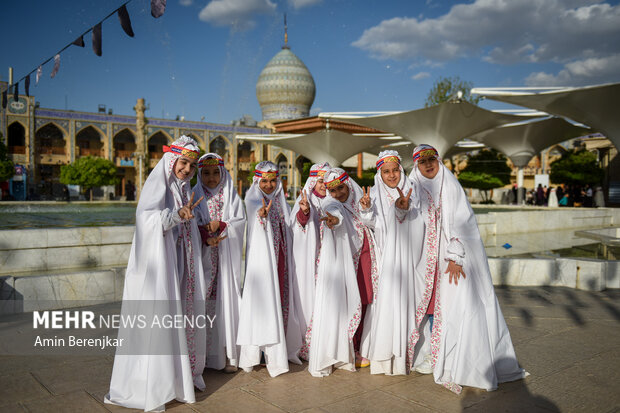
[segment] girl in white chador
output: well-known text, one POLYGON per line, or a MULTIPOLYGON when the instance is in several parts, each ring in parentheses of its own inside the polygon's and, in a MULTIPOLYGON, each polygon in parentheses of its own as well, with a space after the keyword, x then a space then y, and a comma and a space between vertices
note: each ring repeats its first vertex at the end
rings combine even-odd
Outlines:
POLYGON ((290 208, 286 202, 281 182, 278 176, 278 167, 270 161, 264 161, 256 165, 253 183, 246 195, 245 201, 248 220, 245 278, 241 303, 239 327, 237 342, 241 347, 239 366, 248 372, 261 361, 261 351, 264 355, 269 374, 273 377, 288 371, 288 360, 301 365, 298 354, 301 347, 302 333, 298 320, 299 301, 292 257, 292 235, 288 224, 290 220, 290 208))
POLYGON ((325 184, 328 190, 328 196, 323 206, 326 217, 320 219, 325 222, 321 227, 321 246, 317 271, 316 290, 312 323, 307 336, 309 343, 309 372, 314 376, 319 377, 329 375, 333 367, 354 371, 356 363, 362 358, 357 354, 363 328, 364 308, 374 301, 378 279, 377 262, 375 257, 374 236, 364 221, 362 210, 368 211, 370 207, 370 197, 341 168, 332 168, 327 171, 324 177, 325 184))
POLYGON ((434 375, 434 381, 459 394, 463 385, 481 388, 490 391, 496 389, 498 383, 516 380, 525 377, 527 373, 519 367, 509 333, 494 291, 485 250, 479 234, 475 216, 459 182, 442 163, 436 150, 427 144, 415 147, 413 155, 414 167, 410 175, 420 197, 420 211, 425 227, 421 261, 415 266, 416 328, 410 338, 409 349, 412 353, 413 365, 417 372, 434 375))
POLYGON ((316 266, 320 245, 320 219, 323 215, 322 205, 326 196, 326 189, 323 179, 325 173, 331 166, 326 162, 312 165, 309 172, 309 176, 300 195, 297 199, 291 214, 291 224, 293 236, 293 257, 298 284, 300 301, 300 310, 299 319, 301 330, 304 334, 300 357, 307 360, 309 348, 305 335, 311 325, 312 314, 314 302, 316 266))
POLYGON ((202 156, 198 162, 198 182, 194 188, 196 196, 204 197, 204 200, 195 211, 203 242, 202 249, 202 261, 206 282, 207 314, 214 323, 208 328, 206 367, 232 372, 236 371, 239 359, 239 349, 236 343, 238 328, 241 291, 241 267, 244 231, 246 219, 244 206, 233 185, 231 177, 221 157, 213 152, 202 156))
POLYGON ((195 403, 194 385, 201 390, 206 389, 202 376, 205 363, 206 328, 197 328, 198 323, 185 323, 184 328, 155 327, 150 321, 163 316, 171 317, 186 316, 188 320, 205 320, 205 285, 200 255, 201 239, 193 212, 202 199, 194 203, 194 194, 190 194, 190 180, 195 171, 199 152, 197 142, 183 135, 169 147, 164 146, 164 156, 149 175, 142 190, 136 213, 136 227, 125 278, 121 315, 126 318, 143 316, 148 321, 144 327, 119 328, 119 335, 128 345, 118 348, 114 363, 109 393, 104 400, 108 403, 151 411, 163 411, 167 402, 174 400, 190 403, 195 403))
POLYGON ((377 299, 372 308, 370 333, 363 336, 362 354, 370 360, 371 374, 407 374, 407 340, 415 328, 415 311, 413 269, 416 261, 411 252, 421 245, 423 227, 411 199, 413 188, 401 165, 401 159, 397 151, 387 150, 379 153, 374 185, 370 192, 373 206, 375 236, 378 248, 381 252, 380 273, 377 299))

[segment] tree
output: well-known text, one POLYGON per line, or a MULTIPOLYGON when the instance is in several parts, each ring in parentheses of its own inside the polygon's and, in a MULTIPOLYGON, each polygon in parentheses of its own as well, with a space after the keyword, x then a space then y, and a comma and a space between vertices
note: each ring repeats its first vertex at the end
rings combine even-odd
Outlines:
MULTIPOLYGON (((78 159, 71 164, 61 166, 60 177, 60 182, 66 185, 80 185, 82 189, 86 191, 96 187, 115 184, 119 181, 116 175, 116 167, 112 161, 98 157, 86 156, 78 159)), ((92 200, 92 191, 90 195, 90 200, 92 200)))
POLYGON ((553 183, 562 183, 572 185, 584 185, 588 184, 593 185, 600 183, 604 175, 604 171, 600 166, 596 155, 584 149, 575 149, 575 150, 567 152, 559 159, 555 161, 551 164, 550 178, 553 183))
POLYGON ((459 91, 463 93, 460 99, 476 105, 481 100, 480 96, 473 97, 470 92, 473 85, 471 82, 461 80, 458 76, 454 77, 440 77, 434 84, 427 96, 425 103, 425 107, 428 107, 440 104, 456 98, 459 91))
POLYGON ((511 170, 507 163, 507 158, 501 153, 493 149, 484 149, 474 155, 469 157, 466 168, 459 174, 458 179, 463 187, 478 189, 482 191, 483 203, 491 203, 487 191, 504 186, 510 183, 510 178, 511 170))
POLYGON ((8 150, 5 144, 0 140, 0 182, 7 181, 15 175, 15 169, 14 165, 12 161, 8 155, 8 150))

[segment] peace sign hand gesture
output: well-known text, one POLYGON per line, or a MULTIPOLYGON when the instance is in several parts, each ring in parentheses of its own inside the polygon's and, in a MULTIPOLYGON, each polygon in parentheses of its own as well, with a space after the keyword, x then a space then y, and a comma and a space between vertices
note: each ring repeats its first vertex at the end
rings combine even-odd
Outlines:
POLYGON ((272 206, 272 202, 273 202, 271 199, 268 205, 265 205, 265 201, 263 197, 262 201, 263 207, 261 207, 258 211, 259 218, 260 217, 265 218, 267 217, 272 206))
POLYGON ((193 192, 192 191, 191 197, 187 204, 186 204, 178 211, 179 215, 183 220, 187 220, 195 218, 192 212, 195 207, 204 199, 203 195, 197 202, 193 203, 193 201, 195 193, 193 192))
POLYGON ((306 195, 305 191, 302 191, 302 196, 300 202, 299 200, 299 204, 300 208, 304 215, 308 215, 310 211, 309 202, 306 195))
POLYGON ((223 236, 221 235, 217 237, 212 237, 207 239, 207 245, 213 247, 218 246, 220 242, 226 238, 228 237, 225 235, 223 236))
POLYGON ((363 210, 365 210, 369 209, 371 205, 370 194, 370 187, 362 187, 364 195, 363 196, 360 200, 359 202, 363 210))
POLYGON ((397 187, 398 193, 399 193, 399 197, 395 202, 396 207, 402 210, 407 210, 409 209, 409 205, 410 199, 412 192, 412 188, 409 189, 407 196, 404 195, 401 189, 397 187))
POLYGON ((339 224, 339 218, 330 214, 330 213, 326 211, 326 216, 320 219, 320 221, 324 221, 329 228, 332 229, 337 225, 339 224))

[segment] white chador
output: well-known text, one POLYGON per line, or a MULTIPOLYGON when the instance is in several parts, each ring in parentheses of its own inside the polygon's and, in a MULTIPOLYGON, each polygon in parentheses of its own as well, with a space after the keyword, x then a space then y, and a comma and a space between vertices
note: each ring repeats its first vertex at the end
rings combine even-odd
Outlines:
POLYGON ((291 225, 293 237, 293 258, 299 291, 301 313, 299 319, 301 330, 304 334, 300 357, 308 360, 308 343, 305 336, 311 323, 315 292, 315 280, 320 243, 320 219, 323 215, 322 206, 326 196, 321 197, 315 190, 318 179, 322 180, 326 171, 331 166, 327 163, 313 164, 309 172, 309 176, 302 191, 307 199, 309 206, 309 214, 298 220, 298 214, 304 214, 300 209, 301 194, 297 199, 291 213, 291 225))
POLYGON ((206 328, 199 328, 188 323, 182 328, 155 327, 154 321, 164 317, 184 317, 196 321, 205 319, 205 283, 200 256, 201 240, 195 219, 182 220, 178 211, 190 201, 190 176, 184 180, 178 179, 174 171, 175 164, 180 158, 197 160, 199 150, 195 141, 183 135, 169 147, 164 147, 165 154, 148 177, 142 190, 136 213, 136 227, 126 273, 121 314, 126 318, 145 316, 146 325, 132 328, 119 328, 119 336, 128 344, 116 350, 109 392, 104 402, 147 411, 163 411, 166 403, 173 400, 190 403, 195 403, 194 386, 202 390, 206 387, 202 377, 205 360, 206 328))
POLYGON ((473 211, 459 182, 442 163, 435 149, 427 145, 422 145, 414 149, 414 168, 410 176, 420 196, 420 212, 425 224, 422 260, 415 266, 416 329, 410 338, 408 349, 413 355, 414 368, 426 362, 430 364, 435 381, 456 393, 460 393, 463 385, 481 388, 489 391, 497 389, 498 383, 516 380, 524 377, 528 374, 519 367, 509 333, 494 291, 486 255, 473 211), (419 171, 418 162, 424 159, 426 163, 437 159, 438 171, 432 179, 427 178, 419 171), (450 260, 461 266, 466 277, 451 283, 446 272, 450 260), (433 285, 436 278, 437 284, 434 294, 433 329, 431 334, 426 316, 433 293, 433 285))
POLYGON ((245 201, 248 220, 246 255, 246 268, 240 312, 239 330, 236 344, 241 346, 239 366, 248 372, 261 362, 261 352, 264 353, 267 370, 272 377, 288 372, 288 360, 301 365, 298 355, 302 341, 302 333, 298 320, 299 299, 296 295, 297 288, 291 252, 292 246, 292 237, 289 226, 290 218, 290 210, 283 193, 281 181, 277 176, 278 167, 268 160, 257 164, 252 185, 246 195, 245 201), (261 179, 268 181, 275 180, 275 189, 269 194, 262 191, 259 186, 261 179), (267 217, 259 217, 259 210, 271 202, 267 217))
POLYGON ((372 199, 377 247, 382 251, 379 269, 380 275, 376 302, 372 305, 370 334, 363 334, 362 354, 370 360, 371 374, 408 374, 407 343, 415 328, 415 311, 413 269, 417 260, 411 252, 418 249, 422 245, 423 225, 414 206, 417 195, 412 192, 412 186, 401 165, 401 159, 397 151, 390 150, 380 152, 377 162, 377 172, 374 179, 375 183, 370 193, 372 199), (396 207, 395 202, 400 196, 398 188, 406 198, 409 194, 409 210, 402 210, 396 207), (391 187, 382 178, 382 171, 387 173, 385 180, 389 179, 397 186, 391 187))
POLYGON ((227 365, 237 366, 240 352, 236 342, 238 328, 241 291, 241 266, 244 234, 246 219, 244 206, 233 185, 231 177, 220 156, 214 153, 207 153, 200 158, 198 164, 198 182, 193 189, 197 198, 204 196, 204 199, 194 211, 199 226, 202 226, 201 232, 208 237, 226 237, 214 246, 210 246, 203 241, 202 250, 202 261, 206 282, 207 314, 213 323, 208 330, 206 364, 207 368, 222 369, 227 365), (203 171, 205 167, 219 170, 219 183, 211 189, 202 179, 203 171), (213 233, 204 227, 215 221, 219 222, 218 229, 213 233))
POLYGON ((332 197, 329 192, 323 207, 324 212, 338 218, 338 223, 330 230, 324 222, 321 226, 321 245, 317 271, 316 290, 312 322, 307 337, 310 349, 308 370, 315 378, 329 375, 334 367, 355 372, 355 353, 353 339, 358 329, 361 328, 362 302, 358 280, 358 267, 364 239, 366 236, 371 247, 370 271, 373 285, 377 280, 376 260, 374 256, 374 239, 372 233, 364 223, 360 211, 359 202, 363 195, 362 189, 341 168, 331 168, 326 172, 324 179, 328 188, 333 188, 343 184, 348 188, 348 197, 344 203, 332 197))

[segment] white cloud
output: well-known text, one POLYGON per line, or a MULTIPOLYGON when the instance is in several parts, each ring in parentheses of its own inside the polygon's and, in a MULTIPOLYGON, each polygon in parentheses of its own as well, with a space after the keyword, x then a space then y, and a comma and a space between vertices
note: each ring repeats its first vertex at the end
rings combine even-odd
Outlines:
POLYGON ((322 0, 288 0, 288 4, 297 10, 302 8, 305 7, 313 6, 322 2, 322 0))
POLYGON ((269 0, 213 0, 199 13, 199 18, 204 21, 217 25, 229 25, 238 30, 247 30, 253 28, 256 24, 255 17, 260 14, 269 14, 274 12, 277 5, 269 0))
POLYGON ((601 58, 591 58, 575 61, 565 64, 563 69, 556 74, 552 74, 544 72, 536 72, 529 75, 525 80, 526 86, 576 86, 610 82, 611 81, 620 81, 620 53, 601 58))
POLYGON ((445 15, 434 18, 394 17, 366 30, 352 45, 369 52, 372 58, 410 60, 415 64, 440 63, 464 57, 478 57, 490 63, 505 64, 543 62, 553 62, 565 64, 578 60, 603 59, 620 52, 620 6, 586 0, 476 0, 471 3, 454 5, 445 15))
POLYGON ((191 6, 193 4, 193 0, 179 0, 179 4, 182 6, 191 6))
POLYGON ((428 72, 420 72, 412 76, 412 79, 415 80, 419 80, 430 77, 430 73, 428 72))

